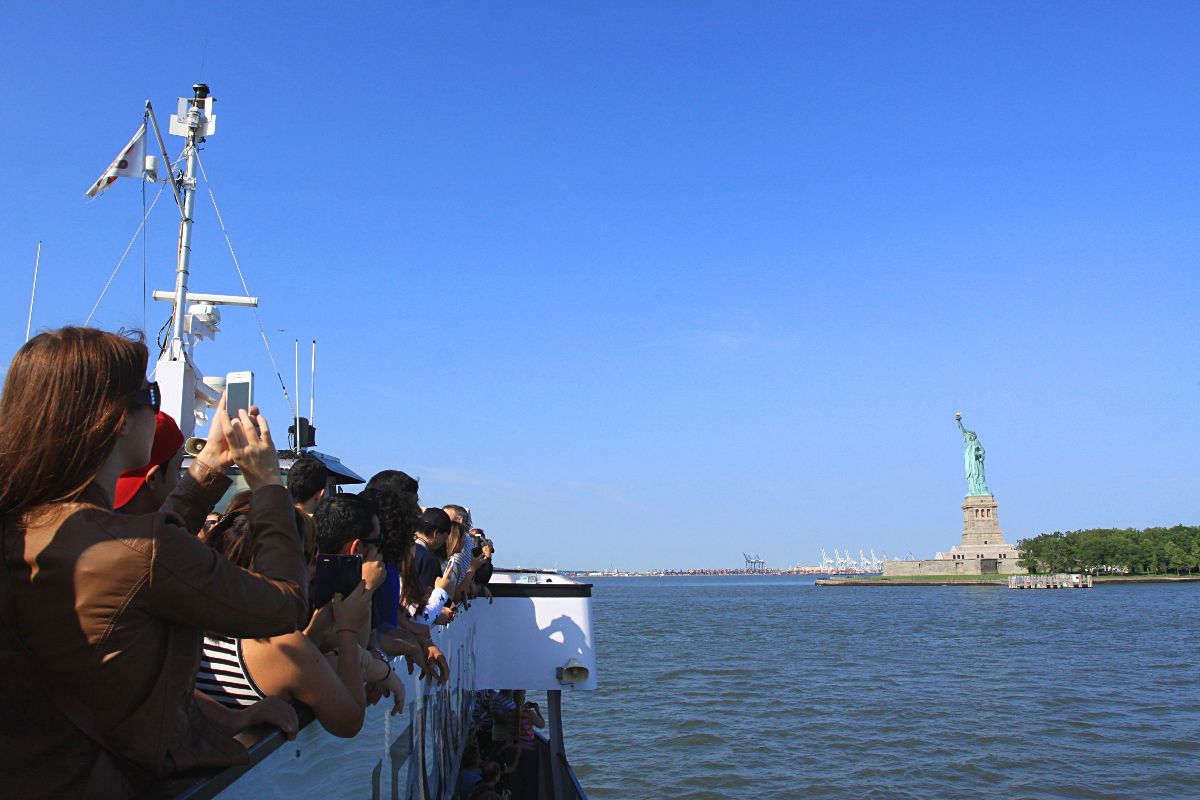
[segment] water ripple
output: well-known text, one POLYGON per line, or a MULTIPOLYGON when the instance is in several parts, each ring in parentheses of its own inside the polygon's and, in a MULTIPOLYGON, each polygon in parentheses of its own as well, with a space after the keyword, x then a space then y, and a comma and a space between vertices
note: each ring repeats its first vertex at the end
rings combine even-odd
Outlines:
POLYGON ((1190 656, 1200 635, 1200 587, 1181 585, 1102 586, 1087 592, 1013 592, 997 587, 890 587, 868 590, 822 590, 803 579, 604 579, 595 583, 593 607, 601 689, 565 697, 568 755, 592 798, 866 798, 895 799, 973 796, 1004 798, 1200 798, 1200 677, 1190 656), (630 620, 654 619, 642 630, 630 620))

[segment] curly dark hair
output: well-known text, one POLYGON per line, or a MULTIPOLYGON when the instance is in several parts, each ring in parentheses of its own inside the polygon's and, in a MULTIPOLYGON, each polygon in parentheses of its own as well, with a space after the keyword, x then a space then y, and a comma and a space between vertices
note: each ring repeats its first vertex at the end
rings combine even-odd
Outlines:
POLYGON ((391 492, 376 489, 366 488, 358 495, 373 506, 378 516, 380 524, 380 534, 382 539, 381 556, 386 565, 398 567, 412 548, 412 536, 409 510, 401 498, 391 492))
POLYGON ((406 607, 421 607, 429 595, 425 591, 413 561, 413 532, 419 527, 421 511, 418 499, 418 481, 400 470, 384 470, 371 478, 362 494, 370 498, 378 509, 383 543, 382 551, 384 562, 398 569, 401 576, 401 604, 406 607))
POLYGON ((419 485, 418 480, 399 470, 384 470, 371 477, 367 484, 367 488, 392 491, 398 494, 410 494, 416 497, 419 491, 419 485))

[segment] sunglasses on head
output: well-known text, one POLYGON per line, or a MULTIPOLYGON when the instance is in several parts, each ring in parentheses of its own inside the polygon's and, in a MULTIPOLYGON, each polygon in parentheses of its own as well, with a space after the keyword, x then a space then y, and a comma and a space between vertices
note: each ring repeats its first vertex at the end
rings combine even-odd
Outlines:
POLYGON ((131 407, 139 407, 146 406, 151 408, 156 414, 159 413, 161 405, 161 394, 157 382, 148 382, 147 385, 138 390, 134 395, 131 402, 131 407))

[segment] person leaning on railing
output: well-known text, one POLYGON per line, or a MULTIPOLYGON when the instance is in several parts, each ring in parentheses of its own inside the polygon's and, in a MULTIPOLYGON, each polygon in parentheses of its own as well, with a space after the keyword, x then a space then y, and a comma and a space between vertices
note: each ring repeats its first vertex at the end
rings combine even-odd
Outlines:
POLYGON ((485 535, 483 529, 475 528, 470 531, 470 536, 474 543, 471 552, 473 558, 465 579, 471 583, 467 591, 468 597, 475 597, 481 595, 487 598, 490 604, 494 599, 488 585, 494 570, 492 559, 494 551, 493 543, 485 535))
POLYGON ((443 566, 435 553, 444 543, 452 527, 449 516, 439 508, 425 509, 417 523, 413 535, 414 540, 413 555, 420 582, 418 600, 411 600, 406 583, 401 585, 401 608, 413 622, 427 627, 437 622, 447 623, 453 619, 453 614, 444 614, 446 607, 450 600, 450 591, 453 587, 448 576, 451 566, 443 566))
MULTIPOLYGON (((413 532, 421 529, 425 513, 420 510, 416 480, 398 470, 385 470, 372 477, 363 494, 376 506, 380 520, 384 559, 387 563, 388 579, 377 591, 376 600, 377 621, 381 623, 377 633, 377 644, 388 655, 404 655, 421 668, 421 676, 445 685, 449 678, 449 666, 443 653, 432 642, 430 624, 442 608, 436 601, 430 606, 433 589, 443 589, 438 594, 442 605, 448 597, 449 581, 437 574, 437 561, 426 549, 423 542, 419 547, 413 532), (393 502, 381 496, 386 494, 393 502)), ((444 513, 437 511, 445 522, 445 529, 449 531, 449 521, 444 513)))
POLYGON ((442 506, 452 523, 451 531, 444 546, 445 557, 443 563, 443 570, 451 582, 451 598, 454 602, 463 598, 467 583, 466 578, 473 560, 472 551, 475 542, 468 532, 471 527, 470 520, 470 512, 463 506, 455 504, 442 506))
MULTIPOLYGON (((370 622, 370 587, 366 579, 344 599, 336 593, 328 605, 316 611, 307 629, 267 639, 242 639, 206 636, 196 686, 230 709, 244 707, 271 697, 307 704, 326 731, 338 737, 354 737, 362 727, 366 703, 365 683, 380 683, 380 692, 393 697, 393 714, 403 709, 404 687, 387 662, 371 656, 359 646, 360 633, 370 622), (328 661, 322 650, 331 653, 328 661)), ((202 538, 235 565, 254 569, 255 532, 251 522, 253 507, 247 492, 235 495, 223 519, 202 538)), ((345 500, 353 495, 339 495, 337 500, 345 500)))
POLYGON ((419 666, 421 679, 432 678, 443 658, 430 639, 427 647, 428 631, 415 626, 399 613, 401 589, 403 583, 402 570, 412 571, 411 557, 412 540, 410 519, 414 519, 397 493, 383 489, 367 487, 358 496, 374 507, 379 520, 381 544, 381 557, 385 565, 385 580, 375 591, 372 597, 372 626, 375 645, 388 656, 404 656, 410 674, 419 666), (431 656, 434 667, 430 668, 431 656))
MULTIPOLYGON (((280 480, 278 459, 267 421, 253 409, 230 421, 222 398, 206 446, 158 513, 117 515, 111 507, 118 475, 148 462, 159 403, 157 386, 145 381, 148 354, 143 342, 93 329, 69 327, 35 336, 13 356, 0 400, 0 548, 0 772, 6 797, 128 797, 160 777, 195 768, 246 763, 246 750, 230 736, 229 715, 214 714, 194 696, 194 680, 203 629, 240 637, 274 636, 293 631, 307 621, 305 571, 290 499, 280 480), (232 566, 193 534, 230 483, 223 472, 236 463, 254 493, 257 573, 232 566)), ((294 719, 282 723, 294 733, 294 719)))

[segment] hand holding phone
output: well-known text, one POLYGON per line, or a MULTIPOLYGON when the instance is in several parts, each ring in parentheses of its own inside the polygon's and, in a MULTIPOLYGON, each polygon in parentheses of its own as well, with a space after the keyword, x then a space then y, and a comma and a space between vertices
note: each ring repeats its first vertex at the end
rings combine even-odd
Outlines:
MULTIPOLYGON (((253 406, 248 410, 240 410, 235 418, 227 412, 232 407, 227 393, 222 399, 218 414, 214 419, 214 429, 219 423, 224 428, 226 447, 232 460, 240 469, 248 485, 252 490, 269 485, 283 485, 278 456, 266 418, 253 406)), ((203 457, 212 446, 212 436, 208 446, 200 453, 203 457)))
POLYGON ((253 372, 249 371, 229 372, 226 377, 226 389, 228 400, 228 412, 232 420, 238 418, 242 410, 249 412, 253 404, 253 372))
POLYGON ((314 585, 313 601, 316 608, 321 608, 330 602, 334 594, 341 594, 343 598, 347 597, 358 588, 362 580, 362 557, 357 555, 339 555, 318 553, 316 557, 316 571, 314 585))

